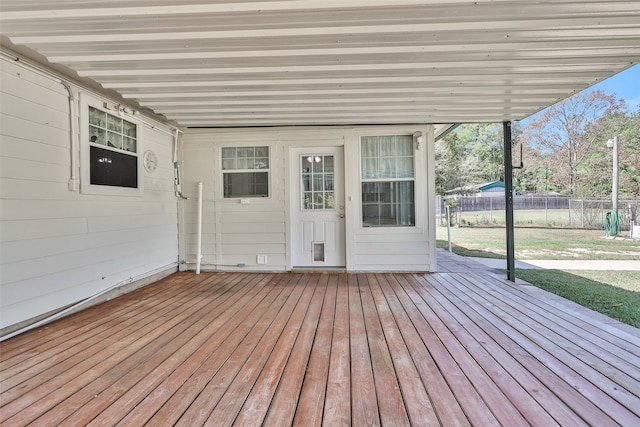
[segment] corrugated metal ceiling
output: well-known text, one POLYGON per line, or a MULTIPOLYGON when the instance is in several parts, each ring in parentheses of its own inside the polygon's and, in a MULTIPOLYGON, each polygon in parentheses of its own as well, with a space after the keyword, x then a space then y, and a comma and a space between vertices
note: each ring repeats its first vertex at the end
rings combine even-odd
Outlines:
POLYGON ((489 122, 519 120, 640 61, 640 1, 569 1, 305 0, 272 1, 68 0, 1 0, 0 5, 0 29, 15 47, 25 46, 41 54, 54 64, 61 64, 138 104, 183 126, 241 126, 489 122))

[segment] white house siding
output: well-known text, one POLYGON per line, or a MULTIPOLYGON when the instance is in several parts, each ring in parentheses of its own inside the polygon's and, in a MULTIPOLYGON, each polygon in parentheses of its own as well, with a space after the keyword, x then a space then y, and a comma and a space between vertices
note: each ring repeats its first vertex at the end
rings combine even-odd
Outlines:
POLYGON ((183 176, 183 190, 188 199, 180 202, 180 231, 184 240, 181 255, 185 268, 193 269, 196 261, 197 197, 198 182, 203 182, 202 269, 222 270, 286 271, 291 269, 291 238, 293 227, 291 220, 290 173, 291 149, 343 146, 345 162, 346 266, 349 271, 435 271, 435 218, 430 201, 435 199, 434 176, 433 131, 430 125, 410 126, 360 127, 348 128, 306 128, 192 129, 185 131, 180 147, 183 176), (361 198, 359 140, 361 135, 413 134, 417 130, 423 130, 426 140, 416 152, 416 226, 388 228, 376 227, 362 228, 361 223, 361 198), (248 204, 241 204, 238 199, 224 199, 222 194, 221 147, 242 145, 254 146, 265 145, 270 146, 271 166, 270 198, 248 198, 248 204), (267 264, 257 264, 257 255, 267 255, 267 264))
MULTIPOLYGON (((151 149, 158 155, 159 167, 153 174, 140 170, 144 175, 144 196, 136 197, 90 195, 68 190, 71 171, 71 148, 68 92, 61 83, 19 63, 1 59, 0 133, 1 137, 0 166, 1 213, 0 240, 1 245, 0 272, 0 329, 6 331, 29 322, 33 319, 91 297, 108 289, 168 273, 176 268, 178 249, 177 224, 177 205, 173 189, 172 149, 173 137, 158 124, 155 129, 145 126, 139 146, 140 152, 151 149)), ((79 114, 78 93, 84 91, 74 86, 75 114, 79 114)), ((87 120, 82 112, 79 120, 87 120)))

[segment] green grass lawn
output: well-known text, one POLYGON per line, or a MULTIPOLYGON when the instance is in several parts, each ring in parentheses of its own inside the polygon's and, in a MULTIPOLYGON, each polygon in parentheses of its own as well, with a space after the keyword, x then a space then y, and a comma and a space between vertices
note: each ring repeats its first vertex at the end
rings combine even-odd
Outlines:
POLYGON ((640 284, 637 271, 586 271, 532 270, 516 269, 516 276, 542 289, 546 290, 634 327, 640 327, 640 284))
MULTIPOLYGON (((585 271, 537 270, 517 269, 515 276, 536 286, 635 327, 640 327, 640 273, 636 271, 605 271, 589 270, 585 271)), ((604 231, 561 228, 547 228, 517 227, 515 231, 515 243, 516 259, 522 260, 545 259, 630 260, 640 260, 640 242, 622 238, 612 239, 604 238, 604 231)), ((459 255, 476 257, 499 258, 506 259, 506 232, 504 227, 451 227, 452 250, 459 255)), ((448 248, 447 227, 437 227, 437 247, 448 248)))
MULTIPOLYGON (((519 225, 561 226, 568 226, 572 223, 567 209, 539 209, 535 210, 514 210, 514 224, 519 225)), ((494 210, 492 211, 469 211, 458 214, 460 219, 465 222, 462 224, 475 225, 505 225, 505 210, 494 210)))
MULTIPOLYGON (((620 260, 640 260, 640 242, 621 238, 611 239, 605 238, 604 231, 563 228, 515 227, 515 246, 516 258, 521 260, 542 259, 597 259, 620 260)), ((466 256, 501 258, 506 258, 506 231, 504 227, 452 227, 451 231, 453 248, 456 253, 466 256)), ((448 247, 446 227, 437 227, 436 235, 438 247, 444 248, 448 247)))

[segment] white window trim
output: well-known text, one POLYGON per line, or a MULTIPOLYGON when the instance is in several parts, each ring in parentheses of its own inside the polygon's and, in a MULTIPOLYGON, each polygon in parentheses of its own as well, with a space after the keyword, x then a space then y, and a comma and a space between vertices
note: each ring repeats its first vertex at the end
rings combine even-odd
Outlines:
POLYGON ((126 120, 132 123, 136 124, 136 146, 137 168, 137 188, 132 188, 91 184, 90 177, 90 163, 89 122, 89 106, 113 115, 117 115, 117 112, 104 108, 105 100, 90 95, 86 93, 79 94, 80 106, 79 112, 80 132, 80 193, 84 194, 141 197, 145 194, 143 186, 144 180, 143 155, 144 151, 143 140, 143 125, 141 121, 132 116, 127 115, 126 120))
POLYGON ((243 199, 262 200, 267 200, 272 198, 272 160, 273 162, 272 153, 272 146, 269 144, 258 144, 255 143, 251 144, 226 144, 219 147, 218 153, 220 176, 220 198, 223 200, 235 201, 243 199), (267 172, 268 176, 267 185, 267 196, 252 196, 254 195, 226 197, 224 195, 224 173, 252 173, 256 172, 267 172), (243 147, 267 147, 269 151, 268 157, 269 161, 269 168, 265 169, 239 169, 223 170, 223 161, 222 152, 223 148, 241 148, 243 147))

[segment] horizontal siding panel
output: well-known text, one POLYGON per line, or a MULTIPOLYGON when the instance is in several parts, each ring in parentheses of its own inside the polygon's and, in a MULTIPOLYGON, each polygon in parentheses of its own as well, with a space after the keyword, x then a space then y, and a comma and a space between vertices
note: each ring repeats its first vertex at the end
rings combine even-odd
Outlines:
POLYGON ((163 236, 145 240, 136 239, 131 233, 119 232, 120 237, 113 245, 84 248, 78 247, 76 251, 67 253, 58 253, 49 256, 2 264, 3 299, 4 297, 4 285, 31 278, 43 277, 64 271, 72 270, 79 265, 98 265, 107 260, 127 259, 134 258, 140 253, 146 253, 153 249, 165 247, 173 247, 177 236, 173 239, 163 236))
POLYGON ((383 254, 383 255, 390 254, 399 255, 428 254, 428 246, 427 242, 377 242, 373 244, 358 244, 356 248, 356 252, 361 255, 374 255, 383 254))
POLYGON ((4 136, 8 136, 20 139, 65 147, 70 146, 70 132, 66 130, 54 128, 50 126, 33 122, 28 120, 7 115, 3 112, 0 116, 0 133, 4 136))
POLYGON ((7 93, 2 93, 0 97, 0 102, 10 107, 2 110, 7 115, 20 118, 27 118, 34 123, 48 126, 57 129, 69 132, 70 127, 68 105, 68 99, 60 97, 59 109, 54 108, 24 99, 19 96, 15 96, 7 93))
POLYGON ((11 305, 24 301, 28 301, 39 295, 49 295, 59 292, 68 292, 68 298, 64 303, 71 303, 90 296, 124 280, 145 274, 153 269, 177 263, 177 259, 169 247, 164 246, 159 248, 149 247, 146 251, 138 253, 126 258, 110 257, 93 264, 76 263, 75 268, 53 272, 45 277, 30 277, 16 282, 4 284, 2 290, 3 304, 11 305))
POLYGON ((173 204, 161 201, 153 202, 134 197, 122 198, 106 196, 101 199, 97 195, 94 200, 83 196, 81 200, 53 200, 49 201, 37 200, 16 200, 9 203, 3 203, 0 209, 3 220, 11 220, 80 217, 119 215, 146 215, 158 213, 172 212, 174 209, 173 204), (97 203, 96 200, 102 200, 104 203, 97 203))
POLYGON ((263 223, 261 224, 284 222, 284 212, 266 212, 258 210, 259 211, 239 212, 222 212, 220 220, 223 224, 232 223, 263 223))
POLYGON ((225 254, 221 257, 222 260, 221 264, 226 265, 236 265, 239 263, 243 263, 246 265, 245 269, 264 270, 274 269, 278 271, 283 270, 286 263, 286 258, 284 254, 268 254, 268 263, 259 265, 257 264, 255 255, 250 254, 244 255, 229 255, 225 254))
MULTIPOLYGON (((202 232, 203 236, 208 235, 215 236, 216 229, 216 225, 215 222, 203 222, 202 227, 202 232)), ((193 237, 194 239, 197 234, 197 228, 193 222, 193 227, 189 228, 189 232, 184 234, 185 237, 193 237)))
POLYGON ((241 223, 227 223, 220 226, 222 227, 221 232, 225 234, 240 233, 260 233, 264 232, 269 233, 285 233, 285 224, 283 220, 282 222, 264 223, 249 223, 245 224, 241 223))
MULTIPOLYGON (((30 319, 47 312, 57 307, 63 307, 83 300, 116 285, 124 285, 148 275, 156 270, 169 268, 175 265, 175 255, 168 249, 149 251, 146 260, 139 258, 131 259, 129 264, 125 264, 117 260, 110 260, 98 266, 82 266, 77 269, 53 274, 46 278, 35 278, 12 284, 6 286, 8 292, 13 292, 13 287, 20 294, 28 297, 13 304, 3 305, 1 328, 9 325, 30 319), (95 271, 109 271, 114 273, 104 277, 97 276, 95 271), (66 287, 54 287, 53 284, 72 284, 66 287), (155 262, 147 262, 151 258, 155 262)), ((3 286, 3 297, 5 292, 5 286, 3 286)))
POLYGON ((231 234, 223 233, 221 239, 223 244, 242 244, 247 245, 271 243, 280 244, 285 244, 285 235, 282 233, 270 233, 265 232, 261 233, 244 234, 236 233, 231 234))
POLYGON ((259 210, 263 212, 272 212, 284 215, 285 211, 285 202, 282 200, 277 200, 262 198, 246 198, 250 202, 247 204, 242 204, 239 200, 219 202, 221 211, 226 212, 244 212, 250 210, 259 210))
POLYGON ((0 148, 0 155, 3 157, 19 159, 27 159, 35 162, 48 163, 70 167, 70 141, 67 141, 66 146, 53 145, 44 143, 31 141, 10 136, 3 136, 0 148))
POLYGON ((241 255, 245 254, 254 256, 258 254, 285 254, 285 244, 257 244, 245 245, 238 245, 226 244, 222 246, 222 255, 241 255))
POLYGON ((12 203, 12 200, 61 200, 67 198, 77 198, 77 194, 68 191, 68 181, 58 182, 39 181, 20 179, 12 179, 4 178, 0 180, 0 194, 2 195, 3 203, 12 203))
POLYGON ((393 267, 407 265, 428 265, 429 261, 428 254, 415 254, 411 255, 403 254, 378 254, 364 255, 358 254, 356 257, 356 266, 359 268, 364 265, 377 265, 393 271, 393 267))
MULTIPOLYGON (((420 230, 412 229, 410 233, 405 231, 408 229, 402 230, 397 229, 393 230, 389 229, 384 229, 384 232, 378 233, 373 232, 369 233, 360 232, 355 234, 355 242, 360 243, 394 242, 402 243, 407 242, 424 242, 428 241, 428 236, 420 230), (393 232, 388 232, 390 230, 393 232)), ((382 229, 376 229, 377 231, 382 229)))
POLYGON ((100 233, 87 233, 17 241, 3 243, 0 249, 0 259, 3 264, 64 254, 68 254, 74 257, 78 257, 77 252, 90 248, 108 248, 121 242, 125 239, 132 241, 140 241, 151 240, 160 235, 170 236, 173 230, 175 234, 175 224, 165 224, 163 225, 150 226, 143 228, 112 231, 107 231, 100 233))
POLYGON ((6 242, 44 238, 59 236, 76 235, 88 232, 88 224, 86 218, 64 218, 50 219, 5 221, 3 217, 2 226, 0 229, 0 241, 4 243, 6 242))
POLYGON ((172 167, 168 166, 163 166, 158 162, 158 167, 154 172, 150 173, 143 168, 142 171, 145 192, 151 190, 157 190, 168 191, 173 195, 173 199, 178 200, 175 196, 174 177, 174 171, 172 167))
POLYGON ((168 213, 160 214, 108 216, 99 217, 99 216, 88 218, 88 224, 89 232, 92 233, 110 231, 128 231, 141 228, 154 228, 158 226, 173 226, 175 230, 176 213, 170 212, 168 213))
MULTIPOLYGON (((211 260, 216 254, 216 247, 215 243, 211 243, 203 241, 202 244, 202 254, 207 258, 211 260)), ((197 252, 196 244, 194 239, 192 244, 186 247, 186 253, 188 261, 195 261, 195 259, 197 252)))
MULTIPOLYGON (((4 178, 22 179, 24 180, 43 181, 67 183, 70 175, 69 166, 20 159, 0 157, 0 175, 4 178)), ((3 198, 5 197, 3 192, 3 198)))
POLYGON ((1 67, 3 83, 0 89, 4 92, 10 93, 27 99, 31 99, 42 104, 53 108, 57 105, 64 110, 65 106, 61 104, 58 98, 62 98, 67 106, 68 98, 68 91, 61 83, 37 73, 25 70, 24 66, 8 61, 3 61, 1 67))
MULTIPOLYGON (((198 209, 197 193, 195 198, 190 198, 187 200, 181 200, 182 205, 182 209, 185 214, 190 214, 197 215, 198 209)), ((203 197, 202 206, 203 214, 206 213, 212 216, 215 212, 215 202, 211 200, 205 200, 203 197)))
MULTIPOLYGON (((201 241, 202 249, 202 253, 208 255, 215 254, 216 252, 215 236, 211 236, 203 235, 202 242, 201 241)), ((194 238, 185 243, 185 248, 187 253, 195 256, 197 250, 196 246, 198 241, 194 238)))

